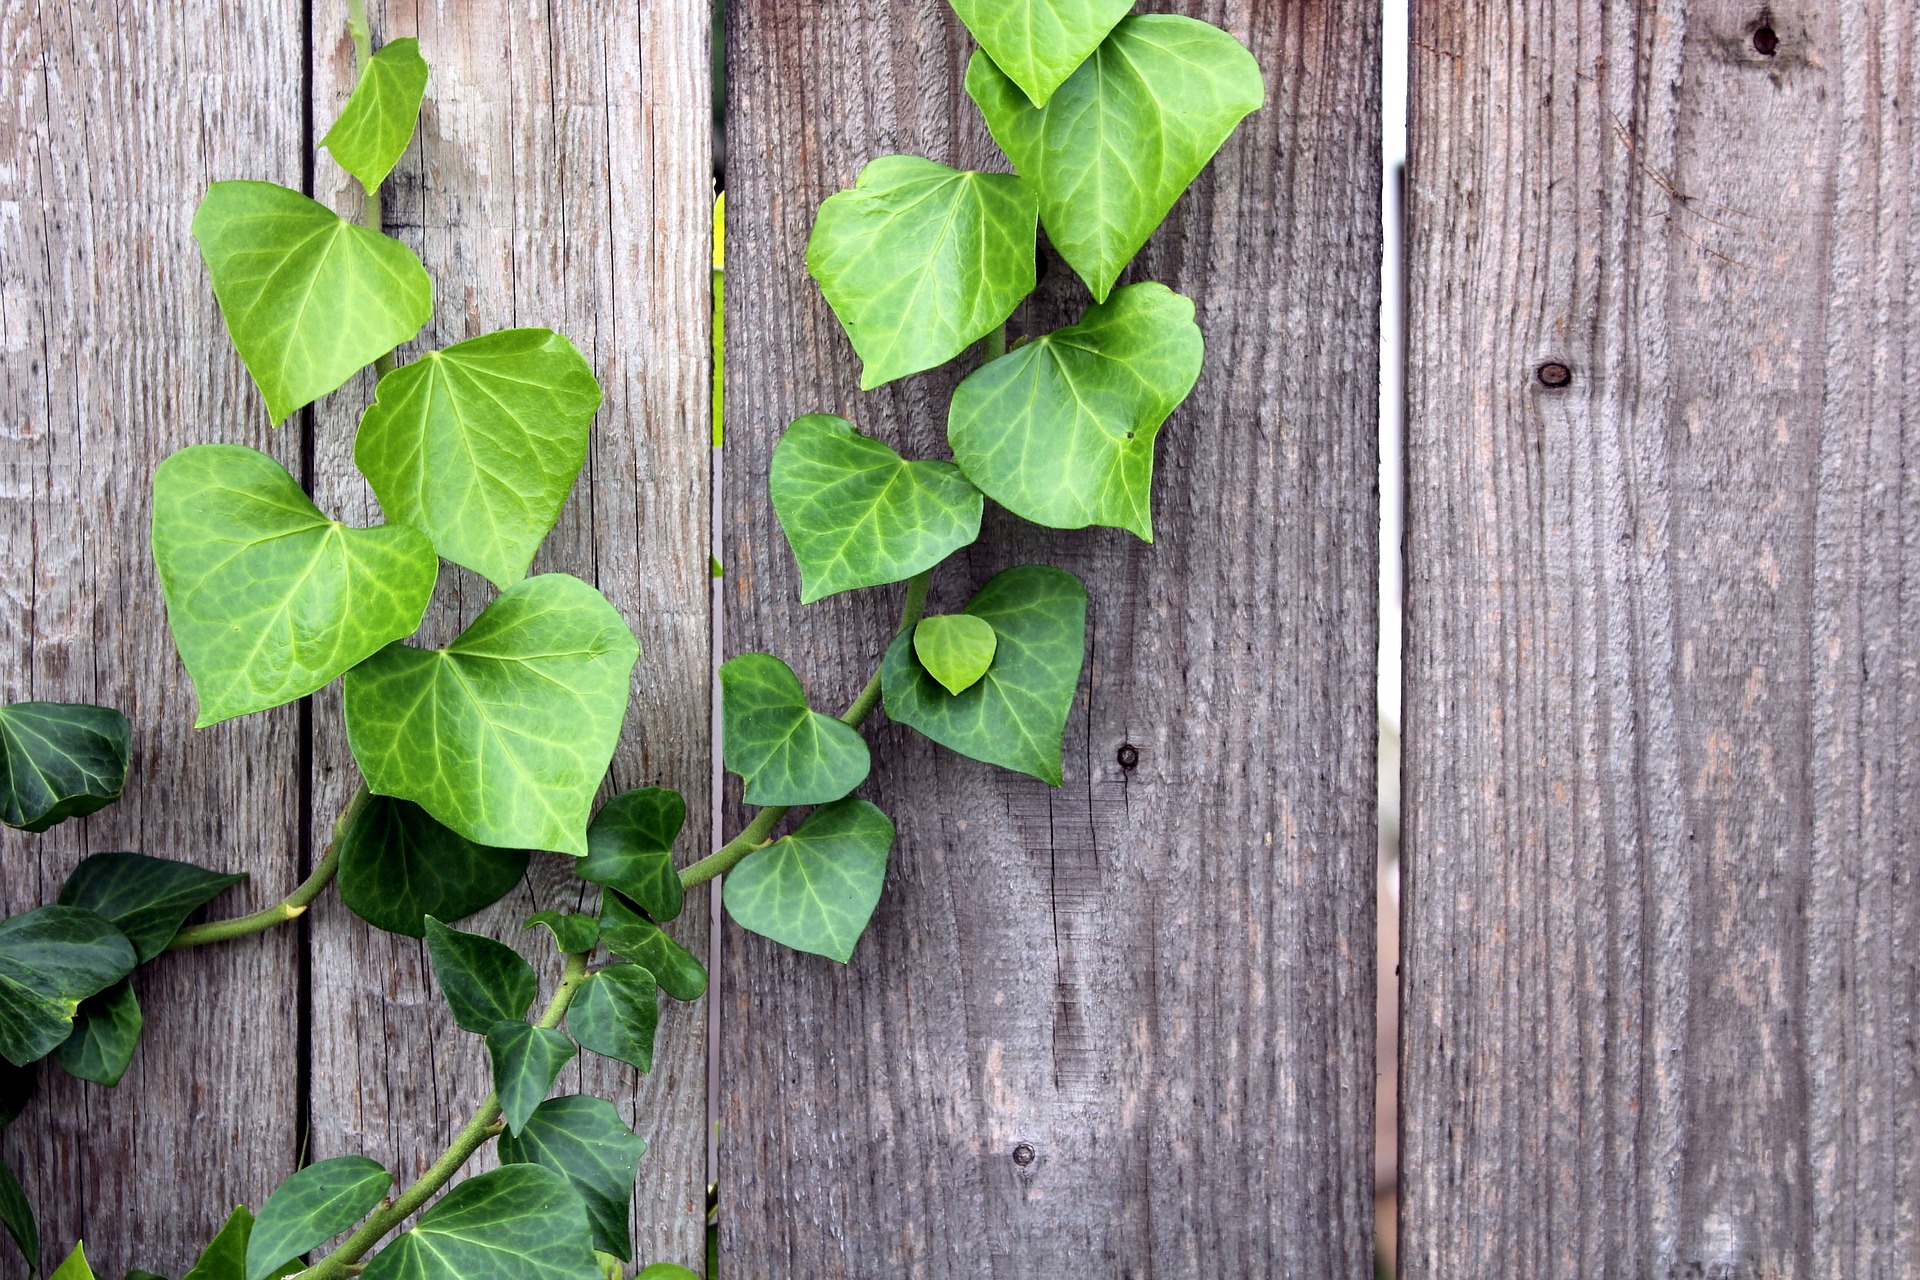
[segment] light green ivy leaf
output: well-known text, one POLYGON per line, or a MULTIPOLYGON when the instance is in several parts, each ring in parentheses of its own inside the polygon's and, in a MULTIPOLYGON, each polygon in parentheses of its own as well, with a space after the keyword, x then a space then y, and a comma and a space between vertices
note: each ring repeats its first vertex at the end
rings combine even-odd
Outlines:
POLYGON ((362 1280, 601 1280, 593 1259, 591 1231, 584 1204, 563 1175, 534 1164, 510 1164, 460 1183, 425 1211, 417 1225, 378 1254, 362 1274, 362 1280))
POLYGON ((244 873, 221 874, 184 862, 129 852, 111 852, 92 855, 82 861, 64 882, 57 899, 60 904, 86 908, 115 925, 132 944, 141 963, 149 962, 165 950, 190 914, 247 877, 244 873))
POLYGON ((910 635, 904 632, 891 645, 882 663, 883 694, 888 717, 963 755, 1030 775, 1057 787, 1062 782, 1062 745, 1065 724, 1077 689, 1085 644, 1086 590, 1072 574, 1051 567, 1027 565, 1010 568, 989 581, 967 606, 965 612, 990 624, 997 637, 993 662, 979 682, 956 696, 938 685, 915 658, 910 635))
POLYGON ((657 1263, 649 1266, 640 1272, 634 1280, 699 1280, 698 1276, 685 1268, 673 1263, 657 1263))
POLYGON ((428 539, 406 526, 348 527, 325 517, 278 461, 247 447, 215 444, 188 447, 168 457, 155 473, 152 545, 174 638, 199 696, 196 728, 296 700, 323 687, 351 667, 420 626, 439 568, 428 539))
POLYGON ((1131 8, 1134 0, 950 0, 953 8, 997 67, 1018 84, 1036 107, 1044 107, 1054 92, 1087 58, 1131 8))
POLYGON ((81 704, 30 701, 0 706, 0 823, 29 832, 43 832, 67 819, 93 813, 116 800, 125 786, 131 735, 125 716, 115 709, 81 704))
POLYGON ((25 1259, 30 1272, 38 1270, 40 1262, 40 1244, 36 1217, 16 1177, 4 1162, 0 1160, 0 1222, 25 1259))
POLYGON ((801 571, 803 604, 843 591, 902 581, 932 567, 977 538, 984 504, 980 493, 951 462, 905 460, 885 444, 859 433, 849 421, 820 413, 793 421, 772 453, 770 487, 774 509, 801 571))
POLYGON ((530 964, 511 947, 487 936, 455 930, 430 917, 426 922, 426 939, 432 968, 457 1025, 468 1032, 485 1035, 499 1022, 523 1020, 538 992, 537 978, 530 964))
POLYGON ((862 799, 846 799, 813 811, 795 832, 743 859, 724 879, 723 901, 729 915, 739 926, 792 948, 846 963, 866 928, 883 889, 888 858, 895 834, 894 824, 880 809, 862 799))
POLYGON ((708 974, 698 960, 670 937, 654 922, 631 907, 614 891, 603 892, 599 928, 601 941, 615 955, 635 963, 653 975, 660 988, 677 1001, 697 1000, 708 988, 708 974))
POLYGON ((377 1161, 361 1156, 343 1156, 314 1163, 295 1172, 268 1197, 252 1227, 245 1248, 245 1280, 265 1280, 291 1262, 358 1223, 378 1207, 394 1179, 377 1161))
POLYGON ((76 907, 56 905, 38 908, 0 921, 0 1056, 20 1067, 47 1055, 68 1039, 79 1003, 125 978, 139 963, 133 946, 117 928, 93 912, 76 907))
POLYGON ((524 1021, 510 1020, 497 1023, 486 1034, 494 1087, 509 1135, 519 1135, 534 1111, 546 1097, 561 1070, 578 1050, 572 1039, 560 1031, 534 1026, 524 1021))
POLYGON ((683 891, 673 859, 673 846, 684 824, 687 809, 680 794, 665 788, 640 788, 616 794, 599 810, 588 830, 588 856, 575 866, 577 874, 587 881, 618 890, 643 908, 653 919, 664 922, 676 918, 682 909, 683 891))
POLYGON ((507 589, 442 651, 393 644, 352 670, 343 683, 348 742, 372 792, 412 800, 441 822, 479 844, 584 855, 591 802, 611 760, 623 720, 639 646, 617 611, 593 587, 568 575, 548 574, 524 580, 507 589))
POLYGON ((488 907, 510 893, 524 875, 530 858, 526 851, 480 845, 439 823, 417 804, 391 797, 371 796, 338 839, 340 900, 354 913, 377 928, 410 937, 424 937, 428 915, 445 922, 456 922, 488 907))
POLYGON ((417 38, 408 37, 393 40, 378 50, 368 62, 345 107, 320 144, 371 193, 381 185, 402 156, 415 131, 430 69, 419 53, 417 38))
POLYGON ((143 1025, 143 1016, 129 978, 82 1002, 76 1014, 72 1034, 53 1052, 53 1059, 71 1076, 108 1087, 116 1086, 129 1066, 143 1025))
POLYGON ((923 668, 951 693, 957 695, 976 684, 990 667, 997 645, 997 635, 986 621, 969 614, 927 616, 916 625, 913 635, 914 652, 923 668))
POLYGON ((74 1249, 62 1263, 50 1276, 49 1280, 95 1280, 95 1276, 85 1256, 83 1243, 76 1243, 74 1249))
POLYGON ((745 779, 744 802, 761 806, 826 803, 844 796, 865 779, 870 769, 869 748, 857 732, 839 720, 811 710, 797 677, 784 662, 768 654, 749 653, 728 660, 719 670, 722 693, 722 744, 725 767, 745 779))
POLYGON ((192 232, 202 252, 229 334, 266 402, 275 426, 296 410, 336 389, 363 367, 415 337, 432 314, 433 289, 422 263, 406 245, 349 221, 301 193, 265 181, 214 182, 194 217, 192 232))
POLYGON ((874 159, 861 171, 855 188, 838 193, 821 204, 806 252, 807 265, 863 361, 862 390, 943 364, 1004 322, 1036 284, 1036 207, 1033 195, 1012 175, 958 171, 918 156, 896 155, 874 159))
POLYGON ((566 1025, 574 1040, 582 1047, 633 1066, 644 1073, 650 1071, 658 1013, 657 983, 652 974, 634 963, 617 963, 592 974, 578 989, 566 1015, 566 1025))
POLYGON ((565 1176, 583 1200, 592 1228, 594 1249, 630 1262, 633 1256, 628 1216, 640 1159, 648 1144, 629 1129, 611 1103, 597 1097, 573 1095, 543 1101, 517 1135, 502 1135, 497 1147, 503 1165, 536 1164, 565 1176))
POLYGON ((975 53, 965 81, 995 140, 1035 192, 1049 240, 1088 285, 1097 300, 1104 300, 1122 271, 1243 118, 1264 103, 1264 82, 1254 57, 1229 33, 1187 17, 1153 14, 1125 18, 1041 108, 986 53, 975 53))
POLYGON ((1057 529, 1101 525, 1126 529, 1152 541, 1151 500, 1155 442, 1163 421, 1189 395, 1201 368, 1205 346, 1189 300, 1154 282, 1126 286, 1087 310, 1080 323, 1037 338, 974 372, 960 385, 951 401, 948 436, 960 467, 989 497, 1027 520, 1057 529))
POLYGON ((603 395, 589 364, 565 337, 546 329, 515 329, 489 334, 426 355, 383 376, 356 435, 354 457, 389 518, 425 532, 443 558, 479 572, 502 589, 523 578, 539 545, 552 528, 585 459, 591 422, 603 395))
POLYGON ((528 930, 544 926, 549 930, 558 951, 563 954, 588 954, 595 948, 599 939, 599 921, 593 916, 582 913, 568 913, 552 910, 544 910, 534 914, 523 924, 523 929, 528 930))

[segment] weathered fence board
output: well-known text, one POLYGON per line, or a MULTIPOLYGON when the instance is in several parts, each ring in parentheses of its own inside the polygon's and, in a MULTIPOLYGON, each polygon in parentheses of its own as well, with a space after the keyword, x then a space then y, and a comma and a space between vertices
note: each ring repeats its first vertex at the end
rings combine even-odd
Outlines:
POLYGON ((1919 888, 1911 865, 1920 832, 1920 504, 1917 250, 1920 246, 1919 62, 1910 3, 1641 4, 1525 0, 1467 5, 1415 4, 1410 191, 1410 388, 1401 1263, 1405 1276, 1860 1277, 1920 1274, 1919 888))
MULTIPOLYGON (((980 545, 935 577, 934 608, 955 609, 995 570, 1024 560, 1064 564, 1084 576, 1092 595, 1088 672, 1069 729, 1062 790, 957 758, 893 726, 877 732, 875 777, 865 789, 900 824, 886 898, 850 967, 795 955, 729 928, 722 1012, 721 1176, 724 1266, 755 1276, 1367 1276, 1371 1264, 1371 1183, 1376 334, 1378 295, 1378 8, 1237 2, 1181 5, 1247 39, 1267 70, 1271 101, 1239 133, 1134 269, 1193 296, 1212 349, 1199 389, 1162 434, 1157 546, 1114 532, 1046 535, 996 516, 980 545)), ((861 397, 851 351, 802 266, 814 208, 876 154, 910 150, 950 164, 1002 167, 961 84, 970 43, 944 0, 816 6, 784 0, 735 0, 729 11, 728 437, 725 452, 725 648, 785 655, 823 706, 851 697, 892 635, 897 591, 797 609, 797 576, 765 495, 769 452, 783 426, 803 411, 840 412, 913 454, 941 456, 948 376, 925 376, 861 397)), ((1015 334, 1050 328, 1078 311, 1086 296, 1057 262, 1015 334)))

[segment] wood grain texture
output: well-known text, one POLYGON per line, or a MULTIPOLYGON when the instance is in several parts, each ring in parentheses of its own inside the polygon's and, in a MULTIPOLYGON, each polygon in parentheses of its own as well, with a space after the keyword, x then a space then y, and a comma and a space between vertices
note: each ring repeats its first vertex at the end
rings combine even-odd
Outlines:
MULTIPOLYGON (((418 248, 436 282, 436 313, 420 344, 435 347, 509 326, 550 326, 573 339, 607 389, 585 471, 533 571, 569 571, 597 583, 636 630, 642 649, 626 731, 613 767, 613 786, 669 785, 689 797, 686 858, 706 848, 711 644, 708 557, 709 275, 711 212, 709 26, 704 6, 673 2, 497 6, 393 2, 370 7, 378 40, 416 34, 433 71, 419 137, 388 186, 387 229, 418 248)), ((420 943, 375 932, 332 903, 313 925, 313 1129, 319 1156, 364 1151, 409 1180, 423 1170, 490 1089, 483 1043, 452 1026, 420 943)), ((703 1250, 707 1150, 705 1009, 668 1003, 650 1076, 583 1054, 555 1089, 611 1097, 650 1144, 637 1192, 639 1260, 699 1265, 703 1250)), ((560 968, 544 930, 522 935, 519 923, 538 908, 592 909, 566 857, 539 854, 522 889, 462 927, 511 941, 533 960, 549 990, 560 968)), ((318 413, 316 453, 321 504, 359 520, 378 510, 351 462, 351 433, 371 390, 365 375, 318 413)), ((343 740, 337 692, 316 700, 316 845, 356 780, 343 740)), ((323 132, 353 84, 345 26, 324 13, 317 19, 314 73, 316 133, 323 132)), ((443 644, 494 596, 478 576, 447 566, 425 634, 443 644)), ((357 185, 324 156, 318 164, 319 198, 357 208, 357 185)), ((705 896, 693 895, 673 934, 703 956, 707 935, 705 896)))
MULTIPOLYGON (((1089 654, 1059 790, 950 755, 894 725, 878 729, 871 796, 899 822, 886 896, 850 967, 794 954, 727 928, 721 1099, 723 1266, 747 1276, 1367 1276, 1370 1268, 1373 996, 1376 350, 1378 291, 1377 8, 1238 2, 1183 5, 1248 40, 1266 67, 1271 103, 1238 133, 1132 270, 1194 297, 1211 352, 1199 389, 1163 432, 1155 547, 1113 531, 1050 535, 996 514, 982 542, 935 575, 933 607, 953 611, 995 570, 1034 560, 1072 567, 1092 591, 1089 654)), ((791 661, 819 705, 840 705, 864 681, 892 633, 897 589, 797 608, 797 575, 765 495, 769 452, 788 420, 807 411, 839 412, 911 454, 942 457, 949 374, 919 377, 862 397, 849 345, 803 269, 814 208, 876 154, 905 151, 964 166, 1003 168, 961 84, 970 41, 941 0, 820 6, 781 0, 736 0, 729 11, 726 650, 772 650, 791 661)), ((1042 332, 1078 314, 1086 293, 1055 261, 1038 300, 1014 319, 1014 334, 1042 332)))
POLYGON ((1920 83, 1915 7, 1899 3, 1418 3, 1413 24, 1409 456, 1401 1266, 1406 1277, 1887 1277, 1920 1274, 1920 889, 1911 866, 1920 826, 1920 511, 1919 164, 1913 105, 1920 83), (1537 366, 1566 364, 1570 385, 1543 386, 1537 366))
MULTIPOLYGON (((274 432, 225 334, 188 228, 207 182, 239 175, 302 182, 301 6, 284 2, 110 7, 16 0, 0 6, 0 702, 36 698, 109 704, 126 712, 135 731, 131 782, 119 805, 41 836, 0 833, 0 916, 52 902, 69 870, 89 852, 130 849, 254 874, 214 910, 252 909, 289 890, 299 874, 299 718, 293 707, 193 732, 194 696, 170 641, 148 547, 151 472, 169 451, 194 442, 233 441, 267 449, 299 471, 300 432, 274 432)), ((43 1063, 39 1098, 0 1138, 0 1151, 37 1209, 49 1269, 82 1235, 102 1276, 137 1265, 179 1275, 240 1199, 257 1196, 291 1171, 298 1140, 295 1002, 296 938, 285 932, 230 946, 162 957, 135 979, 147 1026, 131 1068, 116 1090, 80 1083, 43 1063)), ((0 1246, 0 1278, 25 1276, 18 1253, 0 1246)))

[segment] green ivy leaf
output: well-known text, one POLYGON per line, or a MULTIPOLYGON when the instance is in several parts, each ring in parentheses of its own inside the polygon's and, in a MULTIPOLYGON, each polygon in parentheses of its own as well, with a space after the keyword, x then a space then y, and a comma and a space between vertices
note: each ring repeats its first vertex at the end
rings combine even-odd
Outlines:
POLYGON ((996 633, 997 645, 992 664, 979 682, 956 696, 937 685, 916 660, 908 634, 896 637, 881 665, 887 716, 962 754, 1033 776, 1058 787, 1062 780, 1061 752, 1065 724, 1077 689, 1084 648, 1086 593, 1079 581, 1064 570, 1030 565, 1010 568, 989 581, 966 607, 966 613, 986 621, 996 633))
POLYGON ((117 1085, 130 1064, 143 1024, 143 1016, 129 978, 80 1004, 71 1034, 53 1053, 54 1059, 69 1075, 108 1087, 117 1085))
POLYGON ((342 902, 359 917, 383 931, 414 937, 424 937, 427 917, 456 922, 486 908, 510 893, 524 875, 530 858, 526 850, 497 848, 476 843, 440 824, 415 803, 390 797, 372 796, 356 815, 339 839, 339 891, 342 902))
POLYGON ((949 0, 955 10, 998 69, 1019 85, 1035 107, 1044 107, 1054 92, 1091 54, 1132 7, 1133 0, 949 0))
POLYGON ((549 1099, 538 1107, 517 1135, 503 1135, 497 1144, 502 1165, 529 1164, 542 1166, 567 1178, 584 1203, 592 1229, 594 1249, 627 1261, 633 1260, 628 1217, 640 1160, 648 1144, 628 1128, 611 1102, 580 1094, 549 1099))
POLYGON ((117 928, 89 910, 60 905, 43 907, 0 921, 0 1056, 21 1067, 51 1052, 70 1037, 73 1019, 81 1002, 126 977, 139 963, 132 945, 117 928))
POLYGON ((697 1000, 708 988, 708 974, 698 960, 670 937, 654 922, 630 907, 613 891, 603 894, 599 926, 601 939, 612 954, 635 963, 652 975, 661 989, 677 1001, 697 1000))
POLYGON ((635 1280, 701 1280, 694 1273, 677 1264, 667 1263, 657 1263, 649 1266, 639 1273, 635 1280))
POLYGON ((571 575, 547 574, 524 580, 507 589, 443 651, 393 644, 351 671, 344 682, 348 739, 354 756, 374 793, 411 800, 466 838, 487 845, 586 854, 585 834, 593 796, 611 761, 622 723, 639 646, 617 611, 595 589, 571 575))
POLYGON ((0 1223, 22 1253, 30 1272, 38 1270, 40 1262, 40 1245, 36 1218, 21 1186, 4 1161, 0 1161, 0 1223))
POLYGON ((118 798, 126 781, 131 733, 124 715, 108 707, 32 701, 0 706, 0 823, 29 832, 43 832, 67 819, 94 813, 118 798))
POLYGON ((394 1180, 387 1170, 374 1160, 360 1156, 345 1156, 317 1162, 294 1173, 269 1196, 255 1221, 245 1246, 245 1280, 265 1280, 279 1269, 360 1222, 377 1208, 394 1180))
POLYGON ((164 951, 190 914, 248 877, 243 873, 222 874, 180 861, 127 852, 93 854, 81 862, 65 881, 56 900, 63 905, 85 908, 116 926, 128 939, 143 965, 164 951))
POLYGON ((348 669, 419 626, 437 579, 438 563, 426 537, 397 524, 355 529, 325 517, 277 461, 252 449, 231 445, 199 445, 177 451, 155 472, 152 547, 175 640, 199 696, 197 728, 293 701, 323 687, 348 669))
POLYGON ((745 779, 744 802, 761 806, 826 803, 844 796, 865 779, 870 769, 870 753, 859 733, 837 719, 811 710, 797 677, 785 663, 769 654, 749 653, 728 660, 719 670, 722 693, 722 744, 725 767, 745 779))
POLYGON ((806 253, 807 265, 863 361, 862 390, 943 364, 1004 322, 1035 285, 1036 206, 1033 194, 1013 175, 958 171, 918 156, 896 155, 874 159, 860 173, 856 187, 828 198, 820 207, 806 253))
POLYGON ((259 181, 225 181, 212 184, 191 225, 231 338, 265 400, 275 426, 294 411, 332 391, 374 360, 414 338, 432 314, 433 287, 419 258, 404 244, 348 221, 298 191, 259 181))
POLYGON ((1040 216, 1052 244, 1086 282, 1097 300, 1105 300, 1118 276, 1238 124, 1264 101, 1264 82, 1254 57, 1230 34, 1188 17, 1155 14, 1125 18, 1043 107, 1034 107, 1022 89, 986 53, 975 53, 965 81, 994 138, 1038 196, 1040 216))
POLYGON ((95 1280, 94 1274, 85 1256, 83 1243, 76 1243, 75 1247, 65 1260, 51 1275, 49 1280, 95 1280))
POLYGON ((560 1031, 536 1027, 524 1021, 510 1020, 497 1023, 486 1034, 494 1087, 509 1134, 518 1135, 552 1087, 559 1073, 578 1051, 573 1041, 560 1031))
POLYGON ((952 694, 960 694, 978 682, 990 667, 997 645, 997 635, 986 621, 969 614, 927 616, 916 625, 913 635, 913 650, 922 667, 952 694))
POLYGON ((156 1273, 140 1268, 130 1268, 122 1280, 167 1280, 167 1278, 156 1273))
POLYGON ((587 362, 566 338, 547 329, 516 329, 493 333, 426 354, 382 377, 357 433, 354 456, 389 518, 425 532, 443 558, 479 572, 502 589, 524 578, 535 552, 556 521, 586 456, 590 424, 602 401, 602 390, 587 362))
POLYGON ((509 946, 485 936, 455 930, 430 917, 426 920, 426 938, 433 970, 458 1027, 485 1036, 498 1022, 523 1020, 538 992, 537 978, 531 965, 509 946))
POLYGON ((340 165, 372 193, 384 182, 407 148, 415 130, 429 73, 428 65, 420 55, 415 37, 395 39, 378 50, 369 61, 340 115, 321 141, 340 165))
MULTIPOLYGON (((254 1222, 253 1216, 245 1206, 237 1206, 219 1232, 203 1252, 194 1267, 182 1280, 246 1280, 245 1259, 254 1222)), ((303 1264, 296 1260, 280 1267, 273 1275, 279 1277, 291 1275, 305 1269, 303 1264)))
POLYGON ((895 827, 883 812, 865 800, 847 799, 814 811, 794 833, 745 857, 724 879, 723 900, 730 917, 742 927, 794 949, 847 963, 881 896, 895 827))
POLYGON ((531 916, 522 928, 529 930, 541 926, 547 927, 554 939, 556 947, 562 954, 586 954, 594 950, 599 938, 599 922, 595 917, 581 913, 567 913, 551 910, 543 910, 531 916))
POLYGON ((592 1233, 583 1202, 562 1175, 534 1164, 511 1164, 462 1182, 425 1211, 417 1225, 378 1254, 362 1274, 363 1280, 600 1280, 591 1249, 592 1233))
POLYGON ((850 422, 837 416, 817 414, 801 417, 790 425, 772 454, 770 485, 773 506, 802 574, 802 603, 811 603, 837 592, 902 581, 934 566, 978 537, 983 497, 952 462, 904 460, 887 445, 859 433, 850 422))
POLYGON ((682 909, 683 891, 671 852, 685 821, 685 802, 678 793, 661 787, 625 791, 611 798, 598 812, 588 830, 588 856, 575 866, 577 874, 586 881, 619 890, 659 921, 675 919, 682 909))
POLYGON ((620 962, 591 975, 577 991, 567 1013, 567 1028, 579 1046, 638 1068, 642 1073, 649 1072, 659 1009, 654 976, 637 965, 620 962))

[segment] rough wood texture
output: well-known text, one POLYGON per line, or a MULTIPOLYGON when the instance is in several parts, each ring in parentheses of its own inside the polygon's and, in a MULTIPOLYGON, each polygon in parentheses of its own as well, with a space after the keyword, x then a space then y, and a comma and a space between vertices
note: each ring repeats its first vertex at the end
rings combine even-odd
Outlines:
POLYGON ((1854 1277, 1920 1275, 1920 1044, 1916 1044, 1920 756, 1920 504, 1920 338, 1920 170, 1914 110, 1920 74, 1911 3, 1702 3, 1623 5, 1545 0, 1465 5, 1423 0, 1414 7, 1411 304, 1401 1261, 1404 1276, 1854 1277), (1535 373, 1545 361, 1567 365, 1571 384, 1553 389, 1535 373))
MULTIPOLYGON (((548 7, 393 3, 372 7, 378 39, 416 35, 433 70, 419 139, 389 186, 387 227, 418 248, 437 283, 437 313, 421 340, 431 347, 520 324, 564 331, 593 365, 608 392, 578 489, 534 571, 570 571, 598 584, 633 626, 643 647, 626 734, 612 771, 615 787, 670 785, 689 797, 688 859, 707 848, 710 632, 708 553, 709 272, 711 216, 709 29, 705 7, 666 0, 617 7, 582 0, 548 7)), ((332 902, 313 927, 313 1131, 317 1154, 369 1153, 407 1180, 421 1172, 489 1090, 483 1044, 454 1028, 431 978, 423 944, 374 932, 332 902)), ((614 1097, 650 1145, 637 1196, 639 1260, 699 1265, 704 1245, 707 1114, 705 1009, 668 1004, 650 1077, 584 1054, 555 1090, 614 1097)), ((552 985, 560 967, 544 932, 520 935, 519 922, 541 907, 580 909, 587 899, 565 858, 538 854, 524 888, 463 927, 515 941, 552 985)), ((376 508, 351 462, 351 432, 371 389, 365 377, 319 412, 316 451, 322 505, 370 519, 376 508)), ((316 700, 316 848, 355 783, 334 694, 316 700)), ((314 128, 322 133, 351 87, 351 53, 344 26, 323 10, 316 21, 314 128)), ((471 619, 495 594, 478 576, 448 568, 427 631, 441 643, 471 619)), ((317 174, 318 197, 344 208, 357 201, 357 185, 323 155, 317 174)), ((708 937, 704 895, 694 895, 673 933, 700 955, 708 937)))
MULTIPOLYGON (((0 6, 0 702, 36 698, 113 704, 131 718, 135 749, 129 788, 119 805, 41 836, 0 834, 0 916, 52 902, 69 870, 88 852, 130 849, 254 873, 214 910, 251 909, 290 889, 299 874, 299 718, 293 708, 193 732, 194 696, 165 631, 162 601, 147 549, 150 473, 167 452, 190 443, 227 439, 269 449, 297 471, 302 462, 299 431, 272 432, 223 330, 188 228, 207 182, 236 174, 302 182, 301 6, 288 2, 100 7, 14 1, 0 6)), ((147 1026, 133 1065, 117 1090, 79 1083, 46 1066, 39 1098, 0 1138, 0 1151, 37 1207, 49 1269, 83 1235, 102 1276, 136 1265, 180 1275, 232 1206, 290 1173, 298 1144, 296 1023, 297 938, 280 935, 161 959, 135 979, 147 1026)), ((0 1278, 25 1276, 18 1254, 0 1240, 0 1278)))
MULTIPOLYGON (((886 898, 850 967, 793 954, 729 927, 722 1027, 721 1170, 724 1265, 755 1277, 1367 1276, 1370 1268, 1373 997, 1376 348, 1378 291, 1377 8, 1238 2, 1183 5, 1248 40, 1269 73, 1270 105, 1246 124, 1133 270, 1194 296, 1212 351, 1202 384, 1162 435, 1156 547, 1114 532, 1049 535, 1004 518, 935 579, 934 608, 951 611, 998 568, 1035 559, 1074 568, 1092 591, 1088 671, 1069 727, 1062 790, 957 758, 894 726, 876 732, 876 776, 864 789, 900 824, 886 898)), ((838 705, 865 680, 895 625, 897 590, 797 609, 797 575, 764 493, 769 452, 785 423, 805 411, 841 412, 913 454, 941 456, 948 376, 922 377, 861 397, 851 350, 802 266, 814 208, 876 154, 908 150, 960 165, 1002 167, 961 84, 970 42, 942 0, 836 5, 740 0, 730 7, 728 433, 725 452, 726 650, 771 650, 791 660, 818 703, 838 705)), ((1015 334, 1052 328, 1084 305, 1084 290, 1055 262, 1039 302, 1015 319, 1015 334)))

